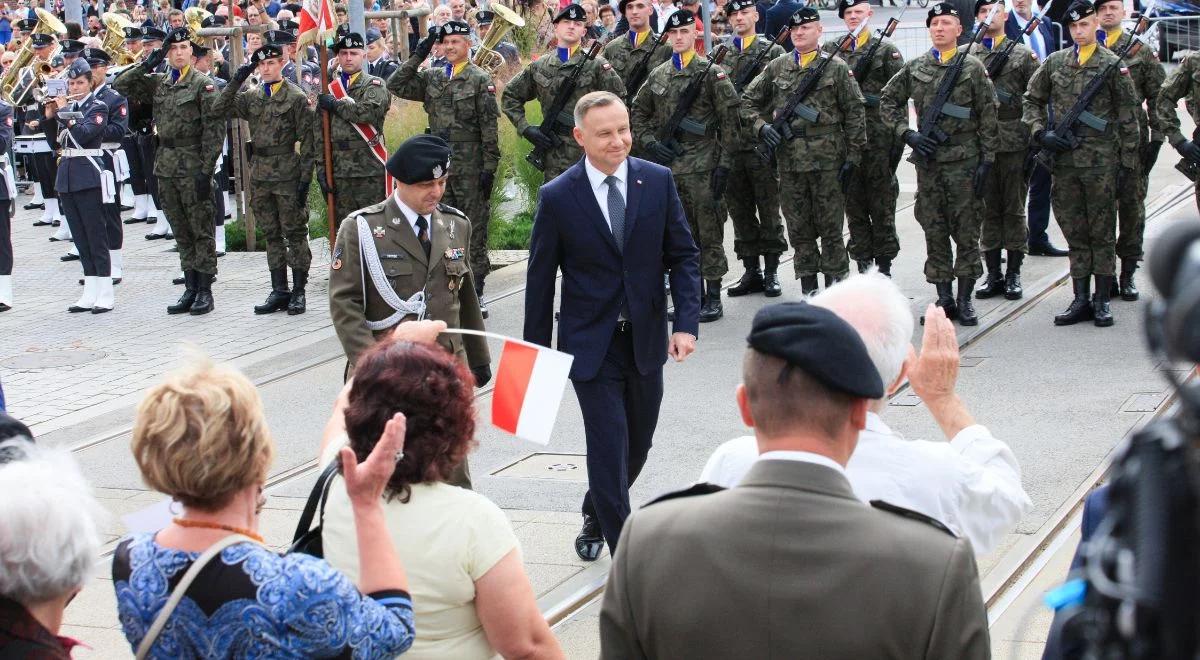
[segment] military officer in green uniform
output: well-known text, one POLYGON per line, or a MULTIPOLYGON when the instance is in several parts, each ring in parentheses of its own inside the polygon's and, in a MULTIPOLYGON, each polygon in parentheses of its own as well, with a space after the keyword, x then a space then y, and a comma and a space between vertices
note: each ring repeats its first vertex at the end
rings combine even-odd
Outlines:
POLYGON ((626 89, 626 103, 631 106, 641 85, 645 82, 650 71, 670 58, 672 50, 666 43, 660 43, 650 24, 650 18, 653 10, 649 0, 620 0, 619 7, 629 26, 629 31, 616 37, 603 47, 602 55, 611 65, 620 78, 626 89), (631 81, 632 74, 639 68, 642 72, 640 81, 631 81), (636 89, 633 85, 634 82, 638 83, 636 89))
POLYGON ((462 210, 472 222, 470 262, 477 297, 482 297, 485 278, 490 269, 487 247, 491 192, 500 158, 498 135, 499 112, 495 95, 495 86, 490 74, 470 61, 470 28, 465 22, 451 21, 420 43, 411 55, 388 81, 388 90, 401 98, 423 103, 429 119, 429 133, 441 137, 449 142, 453 151, 453 167, 450 172, 444 198, 446 203, 462 210), (448 63, 443 67, 418 68, 432 49, 434 38, 442 44, 442 52, 448 63))
POLYGON ((835 55, 822 52, 818 46, 822 29, 818 10, 805 7, 794 13, 788 23, 794 51, 772 61, 745 91, 741 108, 743 121, 766 144, 776 148, 783 212, 793 250, 795 273, 806 296, 818 289, 818 273, 824 273, 826 287, 848 276, 849 269, 844 239, 844 196, 866 144, 864 99, 846 63, 835 55), (811 76, 826 57, 830 59, 815 87, 781 132, 772 125, 794 92, 811 76))
MULTIPOLYGON (((485 329, 472 281, 469 254, 472 224, 459 210, 440 203, 452 164, 450 143, 435 135, 420 135, 407 139, 388 160, 387 169, 399 185, 386 200, 360 209, 344 220, 339 229, 332 258, 329 285, 331 319, 348 360, 348 376, 360 354, 399 323, 415 319, 441 320, 451 328, 485 329)), ((489 350, 482 336, 443 333, 439 342, 470 367, 479 388, 491 379, 489 350)), ((449 481, 456 485, 471 487, 466 462, 449 481)))
POLYGON ((515 126, 519 134, 533 144, 547 149, 544 172, 546 181, 552 180, 581 158, 584 153, 572 136, 574 104, 586 93, 594 91, 609 91, 625 99, 625 88, 619 76, 608 61, 599 56, 585 64, 585 53, 580 47, 581 41, 587 30, 587 19, 585 11, 580 5, 572 3, 563 8, 553 19, 557 48, 534 61, 509 81, 503 92, 501 102, 503 112, 515 126), (537 100, 543 110, 551 106, 560 88, 579 66, 585 67, 577 80, 577 85, 560 114, 557 134, 549 134, 527 120, 525 107, 527 102, 537 100))
POLYGON ((957 318, 962 325, 976 325, 978 321, 972 301, 973 287, 983 271, 979 253, 981 201, 998 145, 998 129, 995 92, 982 61, 964 52, 965 65, 936 126, 949 137, 939 145, 934 138, 909 128, 908 99, 912 99, 919 117, 935 96, 943 75, 958 53, 957 40, 963 31, 957 9, 949 3, 940 2, 929 10, 926 22, 933 46, 930 52, 909 61, 886 85, 881 96, 881 116, 899 138, 913 148, 917 174, 916 218, 925 232, 927 255, 923 274, 937 289, 936 303, 951 318, 957 318), (956 297, 952 286, 957 276, 959 290, 956 297))
POLYGON ((1118 188, 1123 184, 1136 185, 1134 181, 1119 181, 1123 172, 1139 170, 1139 127, 1133 111, 1138 104, 1127 67, 1106 79, 1104 87, 1087 108, 1093 119, 1074 128, 1074 140, 1053 126, 1047 119, 1047 105, 1053 117, 1060 117, 1071 108, 1086 85, 1117 58, 1110 50, 1098 47, 1095 10, 1089 2, 1077 1, 1069 7, 1062 20, 1068 25, 1075 47, 1058 51, 1048 56, 1031 78, 1023 103, 1023 118, 1038 145, 1054 155, 1052 174, 1052 209, 1067 240, 1074 298, 1067 310, 1053 318, 1055 325, 1070 325, 1090 319, 1100 327, 1111 326, 1110 291, 1116 268, 1115 238, 1118 188), (1089 301, 1092 277, 1097 281, 1094 295, 1089 301))
MULTIPOLYGON (((1184 136, 1176 110, 1179 99, 1184 99, 1186 109, 1195 124, 1200 127, 1200 52, 1195 52, 1186 57, 1166 80, 1159 93, 1155 108, 1155 112, 1160 126, 1166 138, 1183 159, 1177 167, 1190 167, 1194 170, 1200 166, 1200 145, 1184 136)), ((1193 179, 1196 191, 1195 197, 1198 210, 1200 210, 1200 175, 1193 179)))
POLYGON ((671 59, 655 68, 637 95, 631 113, 632 137, 647 158, 671 169, 689 225, 700 249, 701 273, 705 286, 699 318, 700 322, 712 322, 722 317, 721 279, 729 270, 723 242, 725 213, 720 201, 726 186, 740 130, 737 93, 722 68, 712 66, 695 52, 696 29, 694 16, 690 10, 680 8, 667 19, 666 30, 672 51, 671 59), (699 93, 675 135, 661 136, 661 129, 679 105, 684 91, 699 76, 706 76, 699 93))
MULTIPOLYGON (((845 199, 845 208, 850 237, 847 247, 849 258, 855 261, 858 272, 864 272, 874 263, 882 273, 890 276, 892 262, 900 250, 895 225, 895 216, 899 187, 895 172, 904 146, 880 116, 880 95, 884 86, 904 65, 903 57, 893 42, 872 35, 869 26, 860 29, 857 38, 841 56, 850 68, 865 100, 867 143, 858 167, 853 172, 845 199), (874 51, 868 63, 862 63, 873 47, 874 51)), ((873 12, 869 0, 841 0, 837 11, 851 33, 870 22, 873 12)), ((823 48, 828 52, 835 53, 838 47, 837 41, 827 41, 823 48)))
POLYGON ((250 205, 257 225, 263 228, 267 244, 267 260, 272 287, 265 302, 253 308, 256 315, 286 310, 290 316, 306 311, 306 287, 311 259, 308 237, 308 195, 316 154, 314 118, 305 94, 299 87, 283 78, 283 51, 280 45, 269 43, 254 52, 247 63, 238 68, 212 107, 212 115, 247 120, 254 147, 249 176, 250 205), (261 82, 248 89, 239 91, 255 69, 261 82), (292 269, 292 286, 289 290, 288 267, 292 269))
POLYGON ((157 132, 157 153, 153 173, 157 180, 160 201, 174 231, 186 287, 183 296, 166 310, 170 314, 207 314, 214 306, 211 287, 217 268, 211 189, 212 176, 225 136, 225 123, 218 121, 205 121, 218 94, 214 81, 192 67, 193 53, 188 28, 175 28, 168 34, 163 44, 139 64, 123 72, 113 83, 113 88, 133 102, 152 104, 157 132), (165 59, 169 66, 166 73, 153 73, 165 59))
POLYGON ((1029 144, 1029 130, 1022 121, 1022 99, 1029 80, 1038 67, 1037 55, 1024 44, 1017 41, 1010 43, 1005 34, 1007 15, 1002 0, 975 0, 976 20, 983 21, 993 4, 1002 4, 981 42, 972 48, 971 54, 979 58, 990 72, 1004 59, 1003 53, 1009 53, 1001 69, 991 74, 997 102, 998 146, 993 167, 985 188, 984 209, 980 234, 980 245, 987 271, 984 285, 976 291, 977 298, 984 299, 1002 295, 1009 300, 1021 299, 1023 292, 1020 273, 1024 257, 1028 250, 1028 226, 1024 215, 1028 190, 1024 173, 1024 164, 1029 144), (1007 274, 1002 268, 1002 250, 1007 250, 1007 274))
MULTIPOLYGON (((760 292, 769 297, 777 297, 782 293, 777 274, 780 256, 787 248, 780 215, 778 178, 773 166, 759 157, 754 150, 757 141, 748 131, 739 137, 733 152, 729 183, 725 197, 734 230, 734 251, 746 269, 740 281, 727 291, 731 298, 760 292)), ((754 0, 730 0, 725 7, 729 23, 735 34, 727 40, 728 51, 722 64, 739 93, 738 85, 747 84, 777 57, 784 54, 784 50, 770 39, 755 33, 758 14, 754 0)))
MULTIPOLYGON (((1137 106, 1134 111, 1139 127, 1139 154, 1137 171, 1124 171, 1122 178, 1124 185, 1117 190, 1118 234, 1115 251, 1121 266, 1118 284, 1110 290, 1110 296, 1118 296, 1125 301, 1135 301, 1140 297, 1134 281, 1134 274, 1143 255, 1143 243, 1145 228, 1145 200, 1148 193, 1148 179, 1165 137, 1156 112, 1157 97, 1166 77, 1165 69, 1152 48, 1143 44, 1136 54, 1124 60, 1134 87, 1137 106)), ((1124 4, 1119 0, 1096 0, 1095 7, 1101 30, 1104 34, 1103 44, 1115 53, 1127 47, 1134 36, 1121 27, 1126 15, 1124 4)))
MULTIPOLYGON (((359 33, 347 32, 337 38, 333 46, 338 65, 334 72, 335 83, 346 91, 345 97, 337 98, 332 94, 321 94, 317 96, 318 107, 329 114, 333 153, 333 191, 336 207, 332 212, 337 223, 358 209, 375 203, 387 193, 385 187, 384 164, 373 147, 383 141, 383 125, 391 101, 382 79, 371 75, 364 69, 365 42, 359 33), (364 137, 363 131, 372 134, 371 140, 364 137)), ((318 160, 317 177, 323 192, 328 192, 323 160, 318 160)), ((315 121, 318 139, 323 139, 320 133, 322 121, 315 121)))

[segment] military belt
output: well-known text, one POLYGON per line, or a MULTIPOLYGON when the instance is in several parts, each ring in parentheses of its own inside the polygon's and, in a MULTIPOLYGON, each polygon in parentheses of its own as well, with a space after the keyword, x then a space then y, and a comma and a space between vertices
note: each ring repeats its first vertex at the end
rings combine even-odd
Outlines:
POLYGON ((373 146, 365 140, 360 139, 358 140, 336 140, 332 142, 332 146, 336 149, 340 150, 355 149, 369 149, 373 146))
POLYGON ((881 96, 877 94, 864 94, 865 106, 873 108, 880 106, 881 96))
POLYGON ((997 116, 999 120, 1014 120, 1021 119, 1022 115, 1021 109, 1017 108, 1000 106, 997 110, 997 116))
POLYGON ((99 157, 104 155, 103 149, 85 149, 63 148, 60 153, 61 157, 65 158, 78 157, 99 157))
POLYGON ((816 137, 836 133, 840 131, 840 126, 835 124, 817 125, 810 124, 807 122, 793 122, 792 127, 792 133, 795 138, 816 137))
POLYGON ((105 151, 113 151, 120 150, 123 146, 119 143, 102 143, 101 148, 105 151))
POLYGON ((254 150, 254 154, 258 156, 274 156, 295 154, 295 143, 289 143, 285 144, 275 145, 265 147, 255 146, 254 150))
POLYGON ((158 141, 158 146, 166 148, 180 148, 192 146, 197 146, 201 144, 201 136, 196 136, 176 137, 172 138, 159 136, 158 141))

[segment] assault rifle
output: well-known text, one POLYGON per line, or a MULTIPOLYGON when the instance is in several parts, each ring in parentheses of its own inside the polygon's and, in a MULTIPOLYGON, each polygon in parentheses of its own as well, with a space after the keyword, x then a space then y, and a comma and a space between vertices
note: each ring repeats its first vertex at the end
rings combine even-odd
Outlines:
MULTIPOLYGON (((1009 39, 1002 50, 993 57, 986 67, 990 79, 995 83, 1004 69, 1020 39, 1009 39)), ((1029 36, 1033 34, 1044 17, 1051 4, 1047 2, 1036 15, 1031 18, 1022 32, 1022 36, 1029 36)), ((1012 93, 997 87, 996 94, 1001 103, 1009 104, 1013 97, 1012 93)))
POLYGON ((649 49, 644 52, 641 58, 631 71, 629 77, 629 81, 627 85, 627 92, 626 105, 631 108, 638 91, 644 83, 649 73, 649 63, 653 54, 659 47, 665 43, 667 37, 667 33, 665 30, 655 38, 649 49))
MULTIPOLYGON (((756 57, 734 82, 735 89, 740 97, 746 86, 750 84, 756 76, 759 71, 761 66, 771 50, 771 46, 769 44, 766 48, 762 49, 756 57)), ((790 34, 790 28, 784 27, 780 31, 776 38, 771 43, 771 45, 781 45, 790 34)))
POLYGON ((899 19, 893 17, 888 19, 887 24, 877 34, 878 40, 874 42, 863 56, 857 63, 853 71, 856 80, 861 84, 865 79, 870 68, 872 62, 881 44, 883 39, 892 35, 899 24, 899 19))
MULTIPOLYGON (((1200 174, 1200 164, 1197 163, 1187 158, 1182 158, 1174 165, 1175 169, 1194 182, 1200 174)), ((1194 130, 1191 141, 1196 142, 1200 137, 1200 126, 1194 130)))
MULTIPOLYGON (((1091 113, 1088 109, 1113 71, 1119 69, 1126 58, 1136 55, 1144 43, 1141 36, 1149 26, 1148 14, 1156 3, 1152 2, 1139 18, 1132 33, 1130 41, 1121 49, 1115 52, 1116 58, 1089 80, 1072 106, 1060 118, 1058 122, 1048 126, 1048 130, 1052 130, 1070 144, 1069 150, 1079 146, 1079 136, 1075 133, 1081 124, 1103 133, 1108 127, 1108 121, 1091 113)), ((1043 167, 1048 172, 1052 170, 1055 155, 1052 151, 1043 147, 1038 147, 1032 157, 1032 167, 1043 167)))
MULTIPOLYGON (((966 119, 970 117, 970 109, 950 103, 950 98, 966 64, 966 58, 973 45, 977 44, 990 25, 1002 3, 992 4, 989 12, 983 21, 976 24, 974 32, 969 43, 959 48, 954 58, 943 75, 933 98, 921 114, 918 121, 918 133, 938 145, 945 142, 949 137, 937 124, 943 115, 966 119)), ((923 159, 914 150, 913 159, 923 159)))
MULTIPOLYGON (((819 49, 817 53, 820 60, 789 97, 783 107, 776 114, 771 127, 786 139, 792 139, 791 122, 795 115, 807 121, 816 123, 820 112, 805 104, 807 97, 815 90, 824 72, 834 57, 846 51, 864 27, 860 25, 858 29, 845 35, 838 43, 835 53, 827 53, 819 49)), ((760 141, 754 150, 765 163, 772 162, 775 149, 765 142, 760 141)))
MULTIPOLYGON (((602 45, 597 41, 593 41, 570 75, 563 81, 550 105, 544 109, 543 121, 539 128, 541 132, 554 141, 556 146, 562 141, 557 132, 560 126, 566 123, 561 119, 568 103, 576 90, 579 78, 590 61, 594 60, 602 45)), ((536 144, 525 159, 540 171, 545 171, 545 157, 548 149, 536 144)))
POLYGON ((668 162, 659 162, 660 165, 668 166, 684 150, 675 137, 678 131, 704 136, 707 126, 687 117, 706 83, 710 70, 722 60, 727 50, 725 45, 721 44, 711 52, 707 59, 705 69, 698 75, 693 77, 680 96, 671 115, 656 133, 656 139, 675 154, 668 162))

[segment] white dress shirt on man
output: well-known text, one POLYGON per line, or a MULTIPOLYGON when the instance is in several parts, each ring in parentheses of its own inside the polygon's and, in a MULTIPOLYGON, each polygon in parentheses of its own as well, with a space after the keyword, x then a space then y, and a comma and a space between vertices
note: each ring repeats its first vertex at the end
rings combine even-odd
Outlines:
MULTIPOLYGON (((593 166, 589 160, 584 158, 585 171, 600 210, 611 230, 612 226, 608 206, 608 195, 609 185, 606 181, 607 175, 593 166)), ((627 160, 621 163, 613 175, 617 180, 617 188, 623 200, 628 200, 627 192, 628 164, 627 160)))
MULTIPOLYGON (((846 474, 857 496, 865 502, 881 500, 925 514, 942 522, 958 534, 969 538, 976 554, 982 556, 993 550, 1003 535, 1010 532, 1033 505, 1022 487, 1020 468, 1014 455, 1007 445, 993 436, 986 427, 977 424, 964 429, 950 442, 908 440, 888 427, 878 415, 868 412, 866 427, 860 434, 857 446, 846 468, 846 474)), ((709 459, 699 480, 727 487, 736 487, 754 462, 777 452, 759 455, 754 436, 743 436, 722 444, 709 459)))

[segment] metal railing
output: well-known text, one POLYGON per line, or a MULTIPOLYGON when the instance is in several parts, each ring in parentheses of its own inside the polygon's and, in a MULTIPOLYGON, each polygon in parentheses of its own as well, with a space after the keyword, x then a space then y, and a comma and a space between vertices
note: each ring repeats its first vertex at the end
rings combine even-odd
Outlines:
POLYGON ((1154 45, 1160 59, 1164 62, 1169 62, 1180 60, 1189 53, 1200 50, 1200 16, 1167 16, 1167 17, 1151 17, 1151 26, 1148 31, 1149 43, 1154 45))

